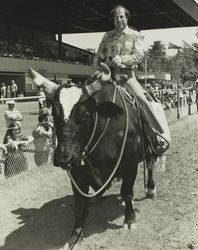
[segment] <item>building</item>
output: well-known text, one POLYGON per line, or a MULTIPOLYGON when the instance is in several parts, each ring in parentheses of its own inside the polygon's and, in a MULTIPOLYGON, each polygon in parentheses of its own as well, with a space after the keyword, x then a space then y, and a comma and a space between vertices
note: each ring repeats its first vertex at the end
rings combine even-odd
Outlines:
POLYGON ((48 35, 32 34, 24 32, 20 32, 17 28, 18 32, 13 33, 11 38, 6 36, 2 33, 0 33, 0 82, 10 83, 13 78, 18 85, 19 90, 18 94, 27 96, 34 95, 37 91, 37 87, 32 82, 28 75, 28 69, 31 67, 46 77, 60 84, 70 81, 78 83, 78 82, 82 82, 92 74, 92 63, 94 55, 92 52, 81 49, 65 43, 61 43, 61 55, 59 52, 59 44, 55 39, 55 37, 48 35))

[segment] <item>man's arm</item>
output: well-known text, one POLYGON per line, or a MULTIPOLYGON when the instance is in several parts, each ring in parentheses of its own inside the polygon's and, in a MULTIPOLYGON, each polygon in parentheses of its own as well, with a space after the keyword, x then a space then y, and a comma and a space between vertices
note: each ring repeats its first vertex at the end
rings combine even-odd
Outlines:
POLYGON ((143 48, 143 37, 138 31, 134 39, 133 44, 133 50, 132 50, 130 55, 121 55, 122 63, 123 65, 133 67, 139 64, 142 60, 144 55, 143 48))
POLYGON ((103 37, 103 38, 100 44, 97 52, 95 56, 93 61, 93 65, 94 71, 98 69, 100 67, 100 63, 105 59, 105 53, 104 55, 105 49, 105 40, 107 36, 107 32, 103 37))

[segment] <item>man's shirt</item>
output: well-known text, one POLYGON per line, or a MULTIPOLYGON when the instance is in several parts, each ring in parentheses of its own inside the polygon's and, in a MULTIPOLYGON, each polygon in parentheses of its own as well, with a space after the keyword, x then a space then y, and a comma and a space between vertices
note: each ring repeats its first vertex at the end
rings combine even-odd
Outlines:
POLYGON ((143 55, 143 49, 142 44, 143 38, 141 34, 139 32, 132 29, 127 26, 121 33, 118 33, 115 29, 106 33, 105 34, 100 45, 93 62, 93 65, 96 70, 100 64, 100 62, 103 62, 110 66, 110 63, 111 59, 117 55, 120 55, 122 59, 122 64, 128 67, 134 68, 135 67, 142 61, 143 55))

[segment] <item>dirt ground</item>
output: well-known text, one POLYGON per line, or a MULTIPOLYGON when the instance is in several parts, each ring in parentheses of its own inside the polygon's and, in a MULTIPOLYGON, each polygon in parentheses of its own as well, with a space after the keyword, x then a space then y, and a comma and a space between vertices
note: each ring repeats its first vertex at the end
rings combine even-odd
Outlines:
MULTIPOLYGON (((170 124, 170 129, 172 137, 172 143, 167 155, 166 171, 162 172, 157 169, 155 171, 155 179, 157 187, 157 196, 154 200, 146 199, 141 200, 144 195, 143 184, 142 167, 140 167, 135 187, 135 195, 141 201, 135 201, 135 206, 137 213, 137 229, 129 231, 122 229, 124 208, 119 197, 119 193, 120 183, 116 183, 106 194, 103 202, 91 202, 91 206, 90 213, 87 220, 85 230, 85 237, 80 249, 87 250, 99 250, 103 249, 114 250, 151 250, 198 249, 198 138, 198 114, 194 114, 179 120, 175 121, 170 124)), ((0 250, 56 250, 62 248, 71 233, 74 219, 72 210, 74 198, 71 189, 70 183, 66 174, 63 170, 51 166, 38 169, 33 169, 24 174, 6 180, 0 181, 0 250)))

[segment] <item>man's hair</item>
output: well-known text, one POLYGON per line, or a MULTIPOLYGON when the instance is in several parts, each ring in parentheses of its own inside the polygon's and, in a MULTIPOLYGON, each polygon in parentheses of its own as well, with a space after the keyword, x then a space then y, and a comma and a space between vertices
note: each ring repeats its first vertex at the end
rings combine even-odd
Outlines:
POLYGON ((125 7, 119 4, 120 5, 117 5, 112 9, 110 13, 112 18, 113 18, 115 13, 117 9, 122 8, 125 10, 125 14, 127 19, 131 18, 130 17, 130 13, 129 10, 125 7))

